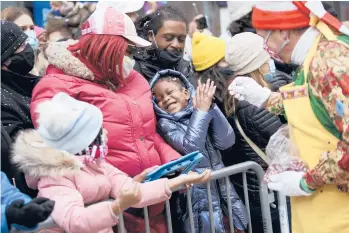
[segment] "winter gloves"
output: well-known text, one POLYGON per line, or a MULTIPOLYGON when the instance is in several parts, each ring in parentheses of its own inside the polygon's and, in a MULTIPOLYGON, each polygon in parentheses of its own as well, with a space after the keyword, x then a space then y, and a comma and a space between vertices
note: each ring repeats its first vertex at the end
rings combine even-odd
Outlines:
POLYGON ((24 204, 24 200, 18 200, 14 201, 7 207, 6 212, 7 223, 9 227, 13 224, 15 224, 29 228, 34 228, 38 223, 42 222, 48 218, 53 210, 55 202, 46 198, 39 197, 34 199, 30 202, 28 204, 24 204))
POLYGON ((285 195, 288 196, 310 196, 315 190, 310 189, 305 182, 303 176, 304 176, 304 172, 289 171, 285 171, 285 172, 270 176, 270 182, 268 183, 268 187, 269 189, 281 192, 285 195))
POLYGON ((230 85, 228 89, 229 89, 230 94, 240 101, 244 100, 255 106, 260 107, 262 107, 265 102, 267 101, 270 96, 271 92, 268 88, 263 87, 256 82, 256 81, 249 77, 237 77, 230 85))

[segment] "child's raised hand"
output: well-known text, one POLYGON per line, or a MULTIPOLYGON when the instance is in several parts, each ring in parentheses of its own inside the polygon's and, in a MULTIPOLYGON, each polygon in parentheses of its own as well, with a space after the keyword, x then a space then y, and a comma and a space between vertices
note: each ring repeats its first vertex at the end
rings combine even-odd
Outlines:
POLYGON ((215 93, 216 87, 213 82, 209 78, 205 84, 202 84, 200 80, 198 82, 198 86, 197 88, 195 98, 194 96, 193 101, 194 107, 202 111, 207 112, 208 112, 211 107, 212 101, 213 98, 215 93))

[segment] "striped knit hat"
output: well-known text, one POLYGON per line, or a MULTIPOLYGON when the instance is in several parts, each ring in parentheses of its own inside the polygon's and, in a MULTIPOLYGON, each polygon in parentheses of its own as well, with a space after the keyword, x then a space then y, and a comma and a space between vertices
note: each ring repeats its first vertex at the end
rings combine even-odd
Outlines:
POLYGON ((284 30, 297 29, 304 28, 309 26, 311 17, 316 17, 328 25, 336 29, 340 32, 346 35, 349 35, 349 29, 344 25, 336 18, 327 12, 320 1, 290 1, 286 2, 257 2, 253 10, 252 17, 252 21, 253 27, 257 29, 272 30, 284 30))

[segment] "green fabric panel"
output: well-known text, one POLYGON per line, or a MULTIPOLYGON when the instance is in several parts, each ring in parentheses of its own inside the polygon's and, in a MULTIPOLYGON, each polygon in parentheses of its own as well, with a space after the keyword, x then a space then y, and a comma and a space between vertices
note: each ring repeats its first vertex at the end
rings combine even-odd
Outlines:
POLYGON ((304 74, 304 73, 301 67, 300 66, 297 70, 297 71, 295 75, 295 79, 294 83, 295 81, 294 85, 297 86, 303 85, 305 81, 304 74))
POLYGON ((341 35, 337 37, 337 39, 349 45, 349 36, 343 35, 341 35))

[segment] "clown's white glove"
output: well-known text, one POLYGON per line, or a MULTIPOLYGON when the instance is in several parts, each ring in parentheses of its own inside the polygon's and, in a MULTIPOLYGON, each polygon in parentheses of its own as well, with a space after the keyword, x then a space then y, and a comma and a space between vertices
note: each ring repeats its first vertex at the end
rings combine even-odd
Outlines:
POLYGON ((241 101, 244 100, 255 106, 260 107, 262 107, 265 102, 267 101, 271 93, 271 91, 267 88, 263 87, 256 82, 256 81, 249 77, 244 77, 240 76, 240 77, 235 78, 228 88, 230 95, 234 96, 237 99, 241 101))
POLYGON ((303 176, 304 176, 304 172, 287 171, 281 173, 270 176, 270 182, 268 183, 268 187, 269 189, 281 192, 285 195, 288 196, 310 196, 314 191, 309 188, 304 181, 303 176))

